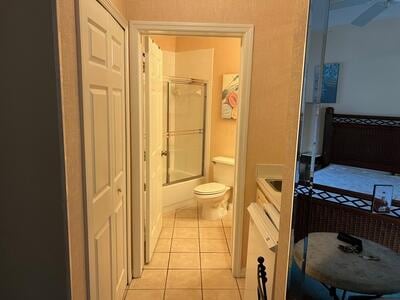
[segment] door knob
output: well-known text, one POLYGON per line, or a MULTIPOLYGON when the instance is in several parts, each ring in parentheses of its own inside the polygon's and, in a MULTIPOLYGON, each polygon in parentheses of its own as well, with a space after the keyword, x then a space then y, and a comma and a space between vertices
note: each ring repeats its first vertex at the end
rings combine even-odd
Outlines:
POLYGON ((167 150, 163 150, 162 152, 161 150, 161 156, 167 156, 168 155, 168 151, 167 150))
POLYGON ((117 191, 120 195, 122 193, 122 189, 120 188, 118 188, 117 191))

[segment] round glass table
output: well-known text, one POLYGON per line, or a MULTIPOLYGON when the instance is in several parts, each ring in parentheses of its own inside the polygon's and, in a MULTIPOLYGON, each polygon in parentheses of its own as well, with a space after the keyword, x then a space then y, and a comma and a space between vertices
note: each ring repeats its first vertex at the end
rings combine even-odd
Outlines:
MULTIPOLYGON (((345 253, 338 248, 338 245, 347 245, 337 239, 337 233, 323 232, 315 232, 308 235, 308 243, 305 273, 309 276, 322 283, 330 291, 330 295, 337 300, 336 288, 344 290, 343 298, 345 298, 345 293, 348 291, 369 295, 384 295, 400 292, 400 255, 390 249, 369 240, 357 237, 362 240, 363 246, 363 250, 360 254, 352 253, 345 253), (369 256, 378 258, 380 260, 368 260, 369 256)), ((294 249, 294 258, 297 265, 301 268, 303 261, 304 239, 296 243, 294 249)))

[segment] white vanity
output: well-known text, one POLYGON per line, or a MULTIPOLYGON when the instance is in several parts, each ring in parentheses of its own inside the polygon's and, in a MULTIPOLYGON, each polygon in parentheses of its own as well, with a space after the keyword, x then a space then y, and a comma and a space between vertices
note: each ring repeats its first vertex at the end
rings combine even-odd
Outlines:
POLYGON ((268 299, 273 299, 274 282, 275 272, 276 254, 278 246, 281 194, 281 169, 277 166, 269 167, 265 166, 258 171, 256 200, 247 208, 250 215, 248 246, 246 273, 245 300, 257 300, 257 295, 258 279, 257 268, 258 264, 257 260, 261 255, 264 259, 264 265, 266 266, 267 278, 267 293, 268 299))

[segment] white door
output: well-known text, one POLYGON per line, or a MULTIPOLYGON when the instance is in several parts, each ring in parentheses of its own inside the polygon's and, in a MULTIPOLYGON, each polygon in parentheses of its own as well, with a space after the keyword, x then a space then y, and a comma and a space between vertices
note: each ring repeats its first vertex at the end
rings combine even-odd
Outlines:
POLYGON ((162 52, 150 37, 145 37, 145 67, 146 87, 145 92, 146 126, 147 132, 146 136, 147 150, 148 155, 146 172, 147 176, 146 208, 145 237, 146 242, 145 253, 145 259, 147 263, 151 260, 162 226, 162 173, 163 167, 161 155, 163 143, 162 136, 163 125, 162 114, 163 105, 162 100, 163 90, 162 59, 162 52))
POLYGON ((125 107, 124 31, 108 12, 95 0, 80 1, 80 21, 82 68, 83 111, 86 185, 87 226, 89 264, 90 300, 119 300, 123 298, 123 293, 127 283, 126 256, 126 188, 125 107))

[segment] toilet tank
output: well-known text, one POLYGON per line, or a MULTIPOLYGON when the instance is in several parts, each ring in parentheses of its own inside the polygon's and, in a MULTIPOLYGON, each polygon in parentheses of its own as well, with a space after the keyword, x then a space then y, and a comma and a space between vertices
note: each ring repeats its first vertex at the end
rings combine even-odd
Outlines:
POLYGON ((235 163, 234 159, 229 157, 217 156, 219 157, 215 157, 212 159, 213 165, 213 181, 224 184, 227 186, 233 187, 234 183, 235 163))

